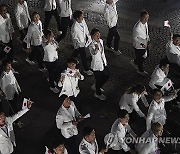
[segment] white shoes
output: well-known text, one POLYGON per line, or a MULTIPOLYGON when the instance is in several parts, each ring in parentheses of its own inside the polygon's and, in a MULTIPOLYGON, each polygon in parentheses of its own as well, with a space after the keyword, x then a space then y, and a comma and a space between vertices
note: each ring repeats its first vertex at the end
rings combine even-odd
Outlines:
POLYGON ((134 62, 134 60, 131 60, 130 63, 135 69, 138 69, 138 67, 134 62))
MULTIPOLYGON (((96 88, 94 83, 91 87, 92 90, 96 91, 96 88)), ((101 92, 104 92, 104 89, 100 88, 101 92)))
POLYGON ((55 88, 57 87, 54 88, 50 87, 50 90, 55 93, 59 93, 59 89, 55 88))
POLYGON ((26 58, 26 62, 27 62, 31 65, 35 65, 35 62, 34 61, 30 61, 29 58, 26 58))
POLYGON ((104 95, 103 94, 99 95, 98 96, 95 92, 94 96, 99 99, 103 101, 104 99, 105 101, 107 97, 104 95))
POLYGON ((45 68, 41 69, 38 70, 44 73, 48 70, 45 68))
POLYGON ((90 76, 93 75, 93 72, 90 70, 86 71, 82 71, 85 73, 90 76))
POLYGON ((141 72, 138 70, 137 69, 137 73, 143 76, 146 76, 148 73, 145 71, 141 72))
POLYGON ((116 51, 114 50, 113 52, 117 55, 121 55, 122 53, 120 50, 116 51))

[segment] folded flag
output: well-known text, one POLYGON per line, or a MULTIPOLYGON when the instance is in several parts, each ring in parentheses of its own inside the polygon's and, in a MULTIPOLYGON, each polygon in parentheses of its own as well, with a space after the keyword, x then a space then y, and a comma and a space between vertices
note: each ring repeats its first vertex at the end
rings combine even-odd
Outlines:
POLYGON ((45 154, 52 154, 51 151, 46 147, 48 146, 45 146, 46 150, 45 154))
POLYGON ((168 20, 166 20, 165 22, 164 20, 164 25, 165 27, 169 27, 170 28, 171 27, 168 20))

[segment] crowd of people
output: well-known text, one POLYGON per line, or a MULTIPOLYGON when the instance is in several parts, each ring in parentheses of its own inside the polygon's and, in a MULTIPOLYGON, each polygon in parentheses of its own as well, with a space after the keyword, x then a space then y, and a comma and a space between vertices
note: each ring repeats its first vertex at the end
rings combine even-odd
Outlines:
MULTIPOLYGON (((76 106, 76 102, 80 89, 78 84, 79 80, 85 80, 83 74, 90 76, 94 74, 95 82, 90 88, 95 91, 94 97, 104 102, 107 98, 104 94, 103 85, 109 80, 108 60, 104 52, 107 50, 113 51, 116 56, 123 55, 119 48, 120 37, 117 26, 118 16, 116 5, 118 0, 107 0, 104 9, 104 18, 106 19, 109 30, 105 45, 101 37, 100 30, 93 27, 90 33, 82 11, 78 10, 73 12, 71 6, 71 0, 45 0, 44 10, 45 14, 45 21, 41 22, 39 12, 33 12, 30 16, 27 2, 24 0, 17 0, 14 10, 17 25, 19 29, 20 37, 20 41, 22 45, 22 49, 28 53, 25 61, 30 65, 38 64, 39 70, 44 73, 48 72, 49 87, 51 91, 58 94, 62 101, 62 104, 59 109, 56 116, 56 125, 64 138, 62 139, 56 138, 50 147, 46 147, 46 153, 61 154, 74 154, 78 153, 83 154, 103 154, 107 153, 114 154, 129 153, 150 154, 159 152, 157 139, 162 136, 163 130, 163 125, 165 125, 167 117, 165 107, 165 102, 178 98, 178 89, 168 77, 169 67, 173 62, 178 71, 180 64, 180 35, 176 34, 170 34, 170 39, 166 46, 167 57, 161 60, 159 65, 154 70, 149 81, 150 91, 153 97, 150 105, 146 99, 147 91, 145 85, 137 83, 126 90, 119 102, 119 108, 117 120, 112 124, 111 132, 105 136, 105 147, 98 149, 98 144, 96 140, 95 129, 88 126, 83 129, 83 138, 79 145, 79 150, 75 144, 68 146, 67 142, 74 140, 74 136, 78 135, 78 131, 77 124, 84 119, 83 115, 79 112, 76 106), (67 36, 68 28, 70 29, 74 49, 71 56, 67 60, 67 68, 60 74, 58 74, 58 52, 59 44, 67 36), (134 148, 130 147, 125 141, 126 134, 129 133, 133 139, 138 137, 133 131, 128 123, 135 123, 140 116, 146 120, 146 132, 140 137, 152 139, 152 143, 137 143, 134 148), (53 15, 56 19, 58 32, 56 37, 53 33, 54 32, 47 28, 53 15), (149 113, 143 113, 137 103, 141 99, 149 113), (92 58, 90 67, 88 66, 85 48, 88 48, 92 58), (79 63, 77 56, 80 55, 83 70, 75 68, 79 63), (60 16, 58 9, 60 7, 60 16)), ((27 107, 19 111, 17 107, 17 99, 21 89, 14 74, 19 73, 12 68, 13 63, 18 63, 14 58, 13 34, 14 30, 7 4, 0 4, 0 59, 3 70, 0 80, 0 86, 2 95, 7 101, 10 107, 8 117, 5 116, 2 105, 0 112, 0 154, 12 154, 16 145, 14 135, 12 123, 28 111, 31 107, 32 102, 28 99, 27 107)), ((132 37, 136 59, 130 61, 131 65, 137 70, 137 73, 143 76, 149 75, 143 68, 143 64, 149 55, 149 48, 150 40, 148 26, 149 13, 144 9, 140 14, 139 21, 134 25, 132 37)))

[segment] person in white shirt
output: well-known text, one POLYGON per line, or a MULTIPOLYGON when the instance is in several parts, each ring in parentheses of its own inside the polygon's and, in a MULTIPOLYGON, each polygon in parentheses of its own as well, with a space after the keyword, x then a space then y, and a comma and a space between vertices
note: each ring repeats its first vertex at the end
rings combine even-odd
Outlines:
POLYGON ((67 32, 68 30, 68 26, 71 29, 73 23, 72 16, 71 1, 72 0, 58 0, 59 2, 59 4, 61 12, 60 14, 61 18, 60 30, 62 31, 62 34, 61 34, 57 37, 56 41, 59 42, 66 37, 67 32))
POLYGON ((11 107, 9 111, 9 115, 11 116, 12 115, 18 111, 17 104, 17 99, 18 95, 21 91, 21 89, 14 75, 13 70, 11 64, 11 62, 7 60, 4 60, 3 62, 3 66, 4 70, 1 75, 0 82, 0 87, 5 96, 5 97, 8 101, 9 102, 11 107))
POLYGON ((34 65, 35 64, 34 59, 36 57, 39 68, 39 71, 45 72, 47 70, 44 68, 43 59, 44 51, 42 45, 43 36, 44 36, 42 29, 42 22, 40 20, 40 16, 38 12, 33 12, 32 17, 32 21, 29 27, 28 26, 27 38, 26 43, 27 41, 27 49, 30 53, 28 58, 26 58, 26 60, 30 65, 34 65))
POLYGON ((20 35, 20 39, 23 43, 23 48, 26 49, 27 47, 26 43, 24 42, 23 41, 27 33, 29 24, 30 24, 31 20, 29 13, 29 11, 27 3, 25 0, 18 0, 18 4, 17 2, 15 9, 15 14, 17 25, 19 29, 21 37, 20 35))
POLYGON ((156 89, 158 88, 162 90, 164 93, 164 91, 168 91, 173 88, 172 85, 172 81, 168 78, 167 77, 169 70, 169 64, 168 60, 164 59, 163 58, 160 62, 160 64, 156 66, 156 67, 151 76, 151 81, 150 79, 149 85, 152 89, 156 89))
POLYGON ((59 93, 59 91, 55 86, 54 82, 56 81, 56 72, 57 66, 58 54, 57 50, 58 46, 58 44, 54 39, 54 35, 51 30, 46 30, 45 33, 45 38, 42 45, 43 45, 44 51, 44 57, 43 61, 45 62, 45 65, 48 71, 49 75, 50 90, 54 92, 55 93, 59 93))
POLYGON ((180 35, 178 34, 171 34, 171 37, 169 41, 166 46, 166 51, 167 57, 169 61, 170 62, 177 65, 179 69, 180 67, 180 35))
POLYGON ((163 125, 165 125, 167 116, 166 118, 165 102, 168 102, 176 98, 177 97, 177 93, 178 92, 174 91, 174 94, 167 96, 163 96, 162 91, 159 89, 154 89, 153 92, 153 99, 149 107, 148 113, 147 115, 146 122, 147 130, 149 130, 151 126, 151 123, 159 122, 160 123, 163 125))
POLYGON ((27 106, 28 107, 18 112, 12 116, 8 117, 6 117, 3 111, 0 111, 0 153, 3 154, 9 154, 13 153, 14 149, 14 148, 16 145, 15 141, 15 137, 13 128, 13 124, 16 120, 22 116, 27 112, 28 112, 31 107, 31 102, 29 101, 27 106))
POLYGON ((145 86, 141 84, 137 84, 133 86, 132 86, 129 88, 127 90, 121 98, 119 103, 120 109, 124 109, 128 111, 128 112, 132 118, 130 120, 133 118, 134 119, 136 118, 135 114, 133 114, 133 110, 135 110, 138 114, 139 116, 145 118, 146 120, 146 118, 145 114, 141 111, 137 103, 141 97, 142 102, 144 103, 145 107, 149 107, 149 105, 147 101, 145 96, 146 90, 145 86), (132 117, 131 115, 132 113, 132 117))
POLYGON ((44 10, 45 12, 45 19, 44 26, 44 30, 45 32, 48 28, 48 26, 53 15, 55 18, 57 23, 57 27, 60 32, 60 18, 57 8, 57 3, 56 1, 58 0, 45 0, 44 10))
POLYGON ((95 77, 96 83, 91 88, 96 91, 94 95, 96 97, 100 99, 101 100, 105 100, 106 98, 106 96, 102 94, 102 89, 101 89, 105 83, 106 83, 109 78, 109 72, 107 66, 107 61, 105 56, 104 49, 103 41, 104 40, 100 39, 100 31, 96 28, 95 28, 91 30, 91 35, 92 41, 89 46, 89 50, 91 54, 92 58, 91 64, 91 68, 93 71, 95 77))
POLYGON ((91 75, 94 73, 88 68, 87 63, 87 61, 85 47, 86 47, 90 44, 91 40, 91 36, 90 36, 88 28, 83 16, 83 12, 78 10, 74 12, 73 17, 75 20, 75 21, 71 29, 72 38, 74 46, 74 50, 72 55, 70 56, 75 58, 79 55, 77 54, 80 54, 81 59, 84 71, 87 75, 91 75), (87 39, 88 37, 88 41, 87 39))
POLYGON ((130 135, 134 138, 138 137, 137 136, 133 131, 129 125, 128 123, 129 121, 129 116, 128 111, 127 111, 123 109, 122 110, 120 109, 118 113, 118 119, 116 119, 111 128, 111 133, 116 133, 118 139, 116 143, 114 141, 114 145, 110 147, 113 149, 109 150, 110 154, 112 153, 113 154, 117 154, 121 151, 122 152, 130 152, 131 154, 135 154, 135 150, 129 147, 125 142, 125 137, 127 132, 131 134, 130 135))
POLYGON ((79 153, 82 154, 104 154, 108 151, 106 150, 108 149, 102 148, 99 153, 99 150, 98 145, 96 139, 95 130, 93 128, 89 127, 84 127, 83 132, 83 138, 79 145, 79 153))
POLYGON ((136 58, 135 60, 131 60, 131 62, 130 62, 135 69, 137 69, 137 73, 143 76, 146 76, 147 74, 147 73, 143 68, 143 64, 144 60, 148 57, 149 53, 148 49, 149 41, 150 41, 148 31, 148 25, 147 23, 149 19, 149 13, 145 10, 140 13, 140 20, 134 25, 133 30, 133 45, 135 52, 136 58))
POLYGON ((6 57, 6 58, 12 62, 16 62, 17 61, 13 60, 13 56, 14 52, 13 48, 12 35, 14 33, 14 29, 11 21, 10 15, 7 10, 7 5, 3 4, 1 4, 0 7, 0 45, 5 46, 4 50, 2 51, 0 51, 0 60, 1 60, 6 57))
POLYGON ((118 13, 117 14, 116 4, 118 0, 106 0, 106 2, 104 10, 104 16, 107 22, 109 29, 108 35, 107 36, 107 40, 106 44, 108 49, 114 51, 115 54, 118 55, 122 54, 120 50, 119 49, 119 42, 120 38, 119 33, 117 29, 118 13), (114 37, 114 48, 112 48, 112 41, 114 37))
POLYGON ((63 94, 67 95, 68 97, 72 96, 73 97, 77 97, 78 93, 79 95, 80 89, 78 85, 78 80, 84 80, 84 76, 82 75, 81 74, 77 68, 76 70, 76 64, 77 66, 78 62, 75 58, 69 58, 67 61, 67 65, 68 65, 67 69, 62 73, 61 72, 61 77, 59 82, 58 85, 60 87, 62 87, 62 89, 60 93, 59 97, 63 94))
POLYGON ((158 145, 158 139, 162 136, 163 130, 163 125, 160 123, 157 122, 152 124, 150 129, 144 132, 140 138, 141 138, 141 142, 137 143, 136 148, 136 149, 138 153, 139 154, 158 154, 160 153, 158 145))

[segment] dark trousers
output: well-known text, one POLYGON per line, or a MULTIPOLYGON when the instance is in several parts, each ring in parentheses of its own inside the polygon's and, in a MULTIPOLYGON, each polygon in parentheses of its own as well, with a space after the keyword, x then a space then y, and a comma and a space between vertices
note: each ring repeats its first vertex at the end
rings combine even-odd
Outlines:
POLYGON ((57 37, 56 41, 59 42, 63 39, 64 39, 67 33, 68 27, 71 29, 73 22, 70 18, 71 17, 61 17, 61 24, 60 29, 62 32, 62 34, 57 37))
POLYGON ((102 71, 93 71, 94 73, 95 78, 96 82, 95 86, 96 88, 96 93, 97 95, 101 95, 101 90, 99 89, 103 87, 102 86, 106 83, 109 78, 109 72, 107 66, 104 66, 104 70, 102 71))
POLYGON ((9 116, 11 116, 18 112, 18 104, 17 100, 18 98, 18 94, 15 94, 13 99, 12 100, 8 100, 10 106, 9 107, 9 116))
POLYGON ((70 56, 76 58, 77 58, 78 54, 80 54, 82 64, 85 71, 88 71, 89 70, 87 64, 86 52, 84 47, 79 47, 79 48, 74 50, 72 55, 70 56))
POLYGON ((23 43, 23 48, 26 49, 27 47, 27 43, 23 42, 24 39, 27 33, 28 29, 29 28, 25 28, 21 30, 20 31, 20 39, 23 43))
MULTIPOLYGON (((6 59, 12 62, 13 60, 13 55, 14 53, 12 40, 11 40, 7 43, 3 43, 4 45, 10 47, 11 49, 7 54, 5 51, 0 51, 0 60, 1 60, 6 57, 6 59)), ((4 50, 5 46, 3 49, 4 50)))
POLYGON ((32 51, 30 52, 29 56, 29 60, 32 61, 33 61, 35 57, 36 57, 38 64, 39 68, 42 69, 44 68, 43 60, 44 52, 42 45, 38 45, 40 46, 31 46, 32 51))
POLYGON ((118 51, 119 47, 119 43, 120 37, 119 32, 117 30, 117 26, 113 26, 115 27, 109 28, 109 31, 107 37, 107 44, 106 42, 107 47, 110 47, 108 48, 112 47, 112 41, 114 37, 114 50, 117 51, 118 51))
POLYGON ((59 31, 60 29, 60 17, 57 9, 49 11, 45 11, 45 17, 44 28, 45 32, 48 28, 48 26, 53 15, 55 18, 57 23, 58 29, 59 31))
POLYGON ((143 69, 143 63, 145 59, 143 56, 145 54, 146 50, 147 49, 138 49, 134 48, 135 52, 136 60, 135 58, 134 62, 138 67, 139 71, 141 72, 145 71, 143 69))
POLYGON ((45 62, 45 65, 48 71, 49 75, 49 79, 50 87, 53 88, 55 87, 54 82, 56 79, 56 65, 57 61, 53 61, 55 62, 45 62))
POLYGON ((68 154, 79 154, 76 144, 76 137, 74 136, 71 137, 65 140, 65 146, 68 152, 68 154))

